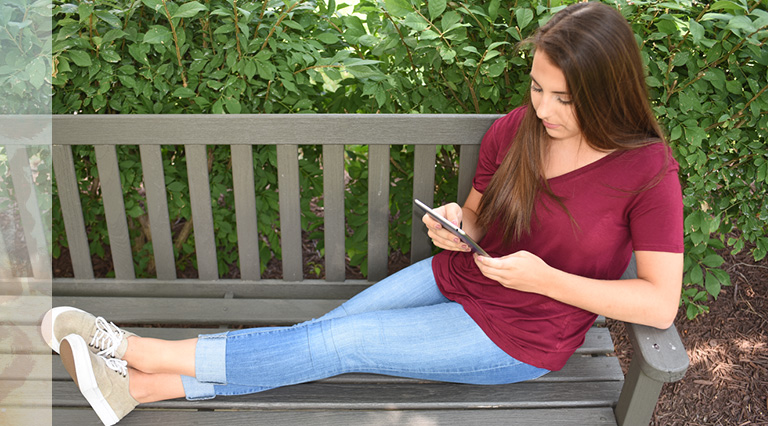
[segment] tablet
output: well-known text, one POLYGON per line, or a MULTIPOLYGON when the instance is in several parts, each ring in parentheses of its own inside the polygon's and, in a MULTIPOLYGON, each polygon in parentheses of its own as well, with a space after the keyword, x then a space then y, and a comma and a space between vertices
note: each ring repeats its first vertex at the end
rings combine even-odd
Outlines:
POLYGON ((469 246, 472 251, 476 252, 480 255, 488 257, 492 257, 487 253, 464 231, 449 221, 416 198, 414 202, 424 213, 428 214, 450 232, 460 238, 463 242, 469 246))

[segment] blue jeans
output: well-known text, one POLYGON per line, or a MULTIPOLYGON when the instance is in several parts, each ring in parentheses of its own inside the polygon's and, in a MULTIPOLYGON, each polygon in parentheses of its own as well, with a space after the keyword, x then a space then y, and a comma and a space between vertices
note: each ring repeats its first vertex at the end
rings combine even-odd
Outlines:
POLYGON ((377 283, 322 317, 290 327, 257 328, 200 336, 196 348, 196 378, 182 376, 186 397, 191 400, 212 398, 218 395, 233 395, 253 393, 278 387, 312 381, 345 373, 372 373, 439 381, 476 384, 504 384, 534 379, 549 371, 517 361, 497 347, 465 312, 462 306, 445 298, 438 289, 432 271, 431 258, 411 266, 377 283))

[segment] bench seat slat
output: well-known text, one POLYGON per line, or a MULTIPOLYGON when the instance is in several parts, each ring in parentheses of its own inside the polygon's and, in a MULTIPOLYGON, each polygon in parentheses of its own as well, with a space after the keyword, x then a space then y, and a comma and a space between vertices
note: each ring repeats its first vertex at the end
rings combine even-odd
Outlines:
MULTIPOLYGON (((255 412, 249 411, 166 411, 138 409, 119 422, 121 426, 144 426, 150 424, 161 424, 165 426, 210 425, 247 426, 258 424, 274 426, 293 426, 297 425, 318 426, 335 426, 344 425, 367 426, 405 426, 414 425, 455 426, 477 425, 492 426, 570 426, 575 425, 616 426, 611 409, 603 407, 587 408, 512 410, 498 409, 476 410, 452 410, 448 411, 422 410, 417 411, 393 410, 320 411, 316 410, 266 411, 255 412)), ((89 410, 54 408, 53 413, 56 425, 65 426, 80 426, 101 425, 95 413, 89 410)))
MULTIPOLYGON (((317 382, 279 388, 253 394, 227 397, 221 396, 214 399, 201 401, 190 401, 179 399, 146 404, 144 408, 265 410, 360 410, 383 409, 421 410, 498 408, 519 409, 570 407, 612 407, 616 404, 622 383, 612 381, 608 382, 580 382, 546 383, 533 382, 488 386, 438 383, 370 385, 362 384, 321 383, 317 382)), ((53 385, 54 405, 64 407, 80 407, 88 404, 71 381, 55 381, 53 385)))
MULTIPOLYGON (((576 355, 572 357, 563 369, 549 373, 535 380, 542 383, 563 382, 609 381, 623 381, 623 373, 616 357, 597 357, 576 355)), ((350 373, 328 378, 318 382, 325 383, 354 384, 392 384, 396 383, 407 384, 425 383, 425 381, 399 377, 382 375, 359 373, 350 373)), ((56 380, 66 381, 71 379, 56 354, 51 360, 51 355, 23 355, 39 366, 34 371, 34 375, 28 378, 33 379, 43 379, 52 377, 56 380)), ((10 355, 0 355, 0 360, 7 359, 10 355)), ((25 378, 9 376, 8 378, 25 378)))

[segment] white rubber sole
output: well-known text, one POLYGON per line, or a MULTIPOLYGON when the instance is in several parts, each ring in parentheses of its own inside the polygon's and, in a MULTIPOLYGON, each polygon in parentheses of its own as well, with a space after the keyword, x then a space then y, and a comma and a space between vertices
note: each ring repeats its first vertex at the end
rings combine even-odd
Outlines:
POLYGON ((91 354, 83 338, 79 335, 71 334, 62 339, 60 346, 61 351, 60 355, 66 369, 77 385, 79 389, 96 413, 105 426, 111 426, 118 422, 119 419, 106 400, 100 390, 94 374, 93 366, 91 360, 91 354))
POLYGON ((59 346, 60 348, 60 341, 63 336, 55 336, 53 326, 58 316, 65 312, 71 311, 86 312, 76 308, 64 306, 65 307, 59 307, 53 308, 46 313, 41 324, 41 333, 44 340, 56 353, 60 353, 59 346))

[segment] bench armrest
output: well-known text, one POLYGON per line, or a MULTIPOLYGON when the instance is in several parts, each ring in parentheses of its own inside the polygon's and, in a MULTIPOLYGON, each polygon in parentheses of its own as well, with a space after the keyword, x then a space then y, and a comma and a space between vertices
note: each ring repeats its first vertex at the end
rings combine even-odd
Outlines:
POLYGON ((662 330, 652 327, 642 325, 627 323, 627 331, 634 351, 632 362, 638 362, 643 373, 651 379, 664 383, 678 381, 683 377, 689 365, 689 358, 675 326, 662 330))
POLYGON ((627 330, 633 349, 633 353, 629 368, 615 411, 617 422, 620 426, 631 425, 648 425, 651 419, 664 383, 680 380, 685 373, 689 365, 689 359, 675 326, 662 330, 642 325, 627 323, 627 330))

